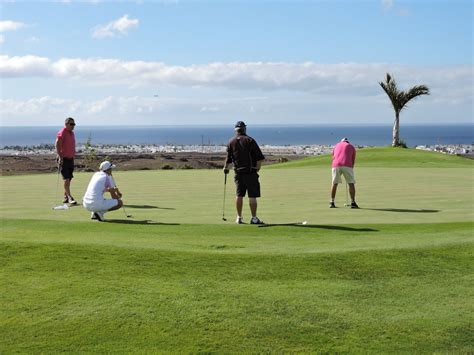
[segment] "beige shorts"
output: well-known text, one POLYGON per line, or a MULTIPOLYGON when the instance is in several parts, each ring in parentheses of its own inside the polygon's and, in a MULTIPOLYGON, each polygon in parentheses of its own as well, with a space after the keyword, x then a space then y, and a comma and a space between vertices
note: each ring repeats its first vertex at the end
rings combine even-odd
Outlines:
POLYGON ((340 167, 332 168, 332 182, 333 184, 337 184, 342 183, 342 180, 341 175, 343 175, 345 179, 346 183, 353 184, 355 184, 355 180, 354 175, 353 168, 349 167, 341 166, 340 167))
POLYGON ((118 200, 114 199, 105 199, 101 200, 88 202, 90 201, 83 201, 83 207, 92 212, 105 212, 118 205, 118 200))

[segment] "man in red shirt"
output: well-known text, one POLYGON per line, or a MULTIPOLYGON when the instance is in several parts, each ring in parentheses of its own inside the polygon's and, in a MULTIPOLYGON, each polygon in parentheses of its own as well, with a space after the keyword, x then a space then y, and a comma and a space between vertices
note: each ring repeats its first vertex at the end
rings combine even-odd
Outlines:
POLYGON ((73 131, 75 127, 75 122, 73 118, 70 117, 65 120, 65 127, 58 132, 55 144, 57 155, 57 159, 64 182, 64 203, 77 204, 77 203, 72 196, 70 190, 70 185, 73 177, 75 150, 75 136, 73 131))
POLYGON ((353 169, 356 157, 356 151, 354 146, 349 142, 347 138, 343 138, 334 148, 332 154, 332 183, 330 208, 336 208, 334 201, 337 189, 339 183, 342 183, 341 175, 343 175, 347 184, 349 185, 349 190, 351 198, 351 208, 359 208, 355 200, 355 182, 353 169))

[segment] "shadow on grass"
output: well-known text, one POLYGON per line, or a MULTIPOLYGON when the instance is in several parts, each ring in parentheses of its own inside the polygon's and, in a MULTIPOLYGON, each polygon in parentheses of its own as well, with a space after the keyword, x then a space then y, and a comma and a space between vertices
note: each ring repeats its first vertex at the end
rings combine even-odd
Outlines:
POLYGON ((158 222, 150 220, 135 220, 115 219, 108 219, 103 222, 108 223, 125 224, 136 225, 181 225, 178 223, 166 223, 158 222))
POLYGON ((150 205, 123 205, 128 208, 143 209, 158 209, 171 210, 175 210, 175 208, 162 207, 150 205))
POLYGON ((407 209, 387 208, 358 208, 360 209, 369 210, 380 211, 393 212, 412 213, 436 213, 440 211, 441 210, 421 209, 407 209))
POLYGON ((304 225, 300 222, 296 222, 298 223, 275 224, 267 224, 259 225, 258 227, 262 228, 269 227, 276 227, 285 226, 305 228, 319 229, 338 230, 342 231, 359 232, 378 232, 379 230, 371 228, 356 228, 343 226, 329 225, 316 225, 304 224, 304 225))

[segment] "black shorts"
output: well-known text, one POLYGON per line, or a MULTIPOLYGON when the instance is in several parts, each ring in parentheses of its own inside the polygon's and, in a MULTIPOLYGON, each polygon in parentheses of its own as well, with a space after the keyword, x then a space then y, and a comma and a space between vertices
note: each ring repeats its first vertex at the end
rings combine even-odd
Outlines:
POLYGON ((61 168, 61 174, 64 180, 69 180, 73 178, 74 164, 74 159, 72 158, 63 158, 63 160, 61 168))
POLYGON ((248 174, 236 174, 234 179, 236 186, 236 195, 243 198, 248 190, 248 197, 253 198, 260 197, 260 189, 259 176, 256 172, 248 174))

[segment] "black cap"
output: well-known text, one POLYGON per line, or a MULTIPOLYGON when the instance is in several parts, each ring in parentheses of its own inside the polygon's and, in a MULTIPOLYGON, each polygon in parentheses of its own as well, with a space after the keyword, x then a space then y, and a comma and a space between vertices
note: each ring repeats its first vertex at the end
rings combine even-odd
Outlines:
POLYGON ((242 121, 238 121, 237 123, 236 121, 235 128, 241 128, 246 127, 246 124, 242 121))

